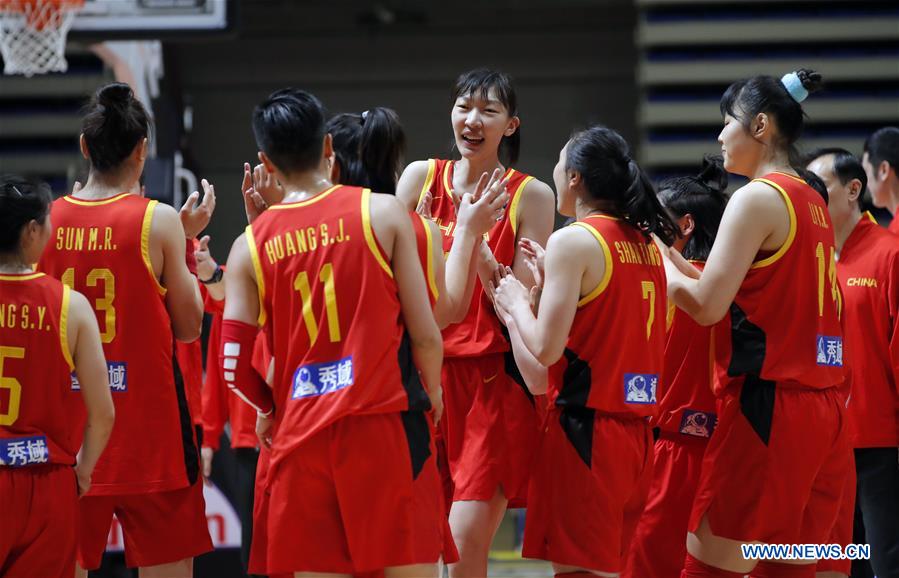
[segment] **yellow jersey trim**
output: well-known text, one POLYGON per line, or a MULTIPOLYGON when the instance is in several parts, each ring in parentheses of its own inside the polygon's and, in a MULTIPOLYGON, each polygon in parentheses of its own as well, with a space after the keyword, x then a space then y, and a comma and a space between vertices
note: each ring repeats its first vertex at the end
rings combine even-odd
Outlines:
POLYGON ((870 221, 871 222, 875 224, 878 224, 876 220, 873 216, 870 211, 865 211, 863 215, 863 217, 867 217, 870 221))
POLYGON ((69 347, 67 335, 68 319, 68 315, 70 304, 71 290, 68 286, 63 284, 63 293, 60 313, 59 332, 60 343, 62 354, 69 367, 70 371, 74 371, 75 367, 71 352, 69 347))
POLYGON ((790 220, 790 230, 787 238, 783 244, 773 255, 752 264, 751 269, 756 269, 771 265, 784 256, 791 246, 796 236, 797 224, 797 220, 794 208, 789 196, 781 186, 774 182, 764 178, 758 178, 752 182, 762 182, 776 189, 782 196, 787 206, 790 220))
POLYGON ((416 217, 420 219, 424 228, 426 238, 427 252, 427 268, 426 273, 428 285, 431 293, 436 303, 439 295, 434 269, 433 250, 433 238, 428 221, 423 217, 416 213, 416 217))
POLYGON ((325 198, 342 186, 338 184, 324 190, 313 197, 305 200, 287 203, 281 203, 268 208, 271 210, 280 210, 307 206, 317 202, 325 198))
POLYGON ((443 171, 443 182, 445 194, 452 196, 453 192, 452 183, 449 178, 450 173, 456 161, 449 160, 446 164, 443 171))
POLYGON ((152 221, 155 209, 159 202, 154 200, 148 203, 142 222, 141 233, 141 256, 150 277, 157 291, 161 295, 165 295, 167 291, 160 283, 155 274, 150 257, 150 252, 149 250, 152 221))
MULTIPOLYGON (((517 236, 518 222, 518 207, 525 188, 534 178, 533 176, 527 176, 516 190, 511 199, 509 211, 509 217, 513 233, 513 234, 517 236)), ((515 171, 510 169, 509 176, 515 171)))
POLYGON ((267 317, 264 304, 265 292, 265 285, 262 267, 258 252, 254 235, 252 230, 252 226, 248 225, 245 230, 246 239, 256 278, 259 302, 259 315, 257 321, 258 326, 263 327, 267 321, 267 317))
POLYGON ((393 278, 393 271, 385 260, 378 246, 373 233, 371 225, 371 216, 370 212, 371 192, 368 188, 362 190, 361 201, 361 211, 363 230, 367 246, 378 263, 389 277, 393 278))
POLYGON ((106 199, 97 200, 79 199, 69 195, 62 197, 65 201, 76 205, 85 206, 98 206, 110 204, 130 195, 131 193, 125 192, 106 199))
POLYGON ((34 273, 18 275, 0 275, 0 280, 5 281, 26 281, 38 278, 44 276, 44 273, 40 272, 36 272, 34 273))
POLYGON ((435 178, 436 168, 436 159, 428 159, 428 172, 419 196, 417 205, 420 205, 425 196, 428 192, 433 184, 435 178))
POLYGON ((571 224, 573 226, 578 226, 585 229, 593 235, 598 242, 602 249, 605 263, 605 274, 595 289, 579 300, 577 305, 579 308, 588 304, 597 298, 607 287, 611 279, 613 268, 613 262, 610 250, 603 236, 592 226, 584 222, 579 221, 571 224))
POLYGON ((779 171, 774 171, 774 174, 777 174, 788 177, 800 183, 808 185, 807 181, 806 181, 802 178, 798 176, 783 172, 779 171))

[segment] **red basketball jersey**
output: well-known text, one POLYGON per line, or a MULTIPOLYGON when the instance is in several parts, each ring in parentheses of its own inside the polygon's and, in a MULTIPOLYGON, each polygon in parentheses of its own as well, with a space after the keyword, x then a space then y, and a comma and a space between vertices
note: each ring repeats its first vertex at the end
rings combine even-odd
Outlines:
POLYGON ((442 239, 433 239, 432 231, 425 219, 415 212, 411 212, 410 214, 416 239, 417 249, 428 288, 428 295, 432 307, 435 305, 438 298, 438 289, 435 276, 435 272, 433 258, 433 246, 435 242, 442 242, 442 239))
POLYGON ((848 405, 854 448, 895 447, 899 444, 899 387, 897 381, 899 366, 899 239, 878 225, 867 212, 858 222, 842 247, 837 264, 837 272, 843 292, 845 309, 844 318, 845 337, 850 344, 858 344, 847 349, 847 365, 851 374, 851 395, 848 405))
MULTIPOLYGON (((185 487, 198 476, 198 454, 184 384, 173 358, 174 343, 170 319, 164 303, 165 289, 156 278, 150 261, 149 242, 152 219, 158 202, 132 194, 124 193, 107 199, 94 201, 68 196, 56 200, 52 207, 53 234, 39 264, 39 269, 84 294, 95 310, 108 367, 110 387, 116 410, 116 421, 108 444, 94 471, 90 495, 112 495, 171 490, 185 487)), ((73 399, 79 384, 72 380, 73 399)))
MULTIPOLYGON (((707 438, 711 436, 717 423, 716 401, 712 391, 712 382, 714 371, 711 342, 712 328, 700 326, 687 314, 670 303, 668 309, 668 330, 665 348, 664 365, 661 382, 663 386, 659 392, 658 418, 652 424, 665 431, 707 438)), ((702 270, 704 262, 694 261, 693 265, 702 270)))
POLYGON ((593 215, 570 225, 582 227, 597 239, 597 258, 605 261, 605 276, 592 292, 580 299, 564 354, 549 370, 549 400, 562 407, 586 407, 608 414, 630 417, 655 416, 665 347, 666 283, 662 259, 657 247, 639 231, 622 220, 602 215, 593 215))
POLYGON ((420 384, 415 390, 404 387, 406 373, 413 370, 409 345, 404 333, 397 288, 390 265, 372 230, 370 219, 371 192, 367 189, 336 185, 307 200, 277 205, 265 212, 247 230, 248 243, 254 263, 261 302, 260 322, 271 344, 275 361, 273 389, 276 421, 272 459, 277 462, 292 449, 328 425, 348 415, 398 412, 410 409, 430 408, 427 396, 420 384))
MULTIPOLYGON (((491 303, 477 279, 470 308, 462 322, 451 325, 443 331, 445 357, 472 357, 508 351, 510 347, 502 332, 502 328, 491 303)), ((432 195, 431 214, 444 234, 444 252, 448 252, 451 246, 456 227, 456 211, 452 184, 454 161, 435 159, 430 159, 428 173, 420 197, 429 191, 432 195)), ((497 261, 511 267, 515 255, 518 223, 518 207, 524 188, 534 178, 509 168, 503 178, 509 178, 508 191, 511 196, 503 216, 487 234, 486 240, 497 261)))
POLYGON ((68 396, 71 384, 70 374, 74 368, 67 340, 67 322, 71 289, 42 273, 0 274, 0 466, 17 467, 47 463, 73 465, 81 442, 81 422, 71 410, 68 396))
POLYGON ((776 382, 792 382, 808 388, 828 388, 844 381, 842 332, 839 317, 843 300, 837 280, 833 229, 827 207, 821 196, 802 179, 783 173, 771 173, 754 181, 765 183, 778 191, 787 205, 790 219, 790 232, 783 246, 771 255, 758 257, 747 273, 729 310, 729 327, 718 327, 715 332, 715 343, 718 385, 723 388, 749 375, 776 382))

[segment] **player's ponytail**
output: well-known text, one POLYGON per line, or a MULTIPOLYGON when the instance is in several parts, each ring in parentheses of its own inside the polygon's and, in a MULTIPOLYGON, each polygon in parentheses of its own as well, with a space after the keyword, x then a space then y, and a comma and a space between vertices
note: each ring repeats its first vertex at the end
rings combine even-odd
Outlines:
POLYGON ((48 186, 44 183, 33 182, 14 175, 2 175, 0 179, 0 254, 18 253, 22 229, 32 220, 42 224, 46 222, 46 218, 49 213, 52 195, 48 186))
POLYGON ((648 237, 653 232, 667 244, 671 244, 679 235, 678 228, 660 202, 648 177, 629 155, 629 148, 625 140, 615 131, 602 126, 594 126, 574 134, 567 145, 566 170, 580 173, 588 197, 582 200, 589 205, 595 205, 613 213, 639 230, 648 237))
POLYGON ((809 69, 801 68, 778 79, 772 76, 762 75, 740 80, 730 85, 722 96, 720 107, 722 117, 726 114, 739 121, 748 132, 754 118, 762 112, 771 116, 777 128, 778 138, 773 145, 787 154, 791 167, 827 200, 826 186, 818 177, 806 169, 796 144, 801 135, 804 124, 805 115, 801 103, 811 94, 820 90, 823 86, 823 79, 821 74, 809 69))
POLYGON ((725 191, 729 180, 721 158, 707 155, 704 159, 701 171, 697 176, 674 177, 662 181, 658 187, 660 200, 676 220, 688 214, 691 215, 694 223, 694 229, 682 252, 686 259, 703 261, 707 259, 715 240, 721 219, 728 200, 725 191))
POLYGON ((404 130, 395 111, 388 108, 376 107, 362 113, 344 113, 336 115, 328 121, 326 131, 331 134, 338 170, 337 180, 342 184, 367 187, 378 193, 395 194, 396 183, 401 170, 406 141, 404 130))
POLYGON ((97 90, 83 110, 82 133, 85 139, 92 168, 100 172, 114 171, 129 156, 143 139, 148 137, 150 129, 150 120, 147 111, 127 84, 116 82, 104 86, 97 90))

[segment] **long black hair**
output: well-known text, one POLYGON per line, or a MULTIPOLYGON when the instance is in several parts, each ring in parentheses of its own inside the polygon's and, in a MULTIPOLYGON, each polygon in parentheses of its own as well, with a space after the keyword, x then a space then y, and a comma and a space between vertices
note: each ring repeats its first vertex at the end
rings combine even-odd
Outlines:
POLYGON ((678 227, 660 202, 650 180, 629 154, 629 146, 623 137, 615 131, 604 126, 596 125, 572 135, 567 146, 566 171, 574 171, 580 174, 590 199, 611 202, 614 213, 648 236, 653 232, 669 246, 680 235, 678 227))
POLYGON ((150 129, 150 118, 144 106, 135 96, 130 86, 124 83, 114 82, 99 88, 82 111, 83 115, 81 132, 84 136, 92 167, 102 173, 116 170, 142 140, 148 137, 150 129))
POLYGON ((353 185, 366 187, 378 193, 395 194, 397 177, 401 169, 406 143, 405 133, 396 112, 388 108, 376 107, 362 113, 344 113, 336 115, 329 120, 325 129, 332 137, 335 156, 340 170, 339 179, 341 184, 353 185))
POLYGON ((663 180, 658 187, 660 200, 676 220, 688 214, 692 216, 694 223, 694 229, 682 252, 685 258, 692 260, 706 261, 711 250, 728 200, 725 192, 729 178, 723 166, 723 159, 719 156, 705 155, 700 173, 695 176, 674 177, 663 180))
MULTIPOLYGON (((720 107, 722 117, 726 114, 738 120, 746 130, 750 130, 752 121, 759 113, 766 113, 772 117, 777 127, 780 140, 773 145, 786 151, 791 166, 806 182, 820 193, 827 202, 828 197, 825 184, 815 175, 806 169, 796 144, 801 135, 804 124, 805 114, 800 103, 788 90, 781 80, 765 74, 737 81, 730 85, 721 98, 720 107)), ((794 72, 804 89, 810 94, 820 90, 823 85, 822 75, 812 70, 802 68, 794 72)))
MULTIPOLYGON (((505 73, 485 68, 480 68, 462 73, 454 83, 451 93, 451 99, 454 101, 462 96, 474 97, 487 101, 492 88, 496 99, 505 106, 510 118, 518 115, 517 97, 512 77, 505 73)), ((521 126, 510 136, 503 136, 499 148, 499 158, 505 165, 514 165, 519 159, 521 143, 521 126)))
POLYGON ((6 254, 18 252, 23 227, 33 220, 41 224, 45 223, 50 210, 52 195, 48 186, 44 183, 27 180, 21 177, 12 175, 2 175, 0 179, 0 253, 6 254))

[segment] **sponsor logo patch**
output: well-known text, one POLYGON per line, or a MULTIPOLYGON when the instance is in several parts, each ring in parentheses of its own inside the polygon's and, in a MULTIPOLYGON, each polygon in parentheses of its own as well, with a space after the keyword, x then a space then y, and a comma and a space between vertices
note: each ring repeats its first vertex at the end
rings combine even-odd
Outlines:
POLYGON ((0 466, 21 467, 32 465, 49 463, 49 450, 45 436, 34 436, 32 437, 12 438, 0 439, 0 466))
POLYGON ((624 387, 625 403, 642 404, 653 404, 657 403, 656 395, 657 395, 658 374, 642 374, 626 373, 624 376, 624 387))
POLYGON ((707 438, 711 437, 717 423, 717 417, 714 413, 689 410, 684 410, 679 430, 681 434, 707 438))
MULTIPOLYGON (((107 362, 109 388, 113 392, 127 392, 127 362, 107 362)), ((74 391, 80 390, 80 384, 74 372, 71 375, 71 389, 74 391)))
POLYGON ((294 372, 291 399, 297 399, 323 395, 344 389, 353 385, 354 377, 352 356, 335 361, 304 365, 299 368, 294 372))
POLYGON ((817 363, 819 365, 839 367, 843 367, 843 349, 842 338, 838 337, 818 335, 816 339, 817 363))

